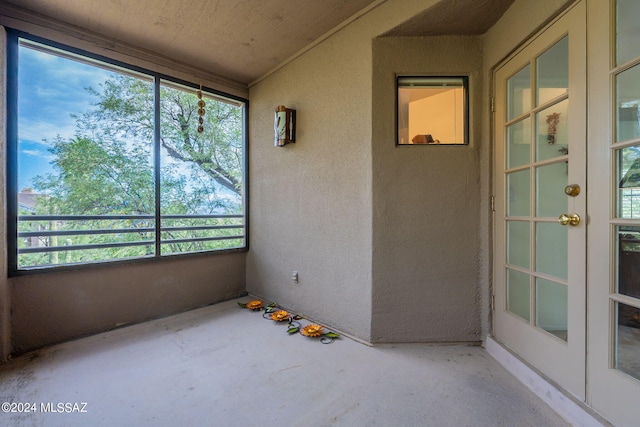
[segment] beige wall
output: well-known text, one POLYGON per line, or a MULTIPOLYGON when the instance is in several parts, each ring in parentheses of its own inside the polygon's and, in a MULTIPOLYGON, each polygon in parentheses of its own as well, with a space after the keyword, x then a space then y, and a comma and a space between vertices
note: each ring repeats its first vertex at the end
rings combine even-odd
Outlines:
POLYGON ((404 37, 375 39, 373 46, 373 270, 372 278, 373 302, 372 340, 376 342, 398 342, 477 341, 481 340, 479 266, 479 228, 478 213, 480 205, 479 170, 479 148, 489 142, 479 137, 482 85, 482 45, 479 37, 404 37), (405 75, 469 75, 470 123, 470 140, 467 146, 395 146, 395 78, 396 74, 405 75))
POLYGON ((491 144, 489 104, 490 68, 566 2, 546 0, 534 3, 519 0, 492 31, 483 36, 375 39, 382 33, 427 8, 431 2, 390 0, 250 87, 251 113, 251 248, 247 262, 247 290, 370 342, 422 341, 478 341, 489 331, 489 305, 491 266, 490 162, 491 144), (469 74, 471 86, 471 130, 469 147, 395 147, 394 73, 469 74), (283 148, 272 147, 273 110, 279 103, 298 110, 298 142, 283 148), (294 284, 290 278, 293 271, 299 271, 300 283, 294 284))
POLYGON ((338 327, 363 339, 369 339, 370 317, 371 178, 370 155, 370 42, 354 33, 352 27, 321 44, 313 50, 250 89, 250 211, 251 245, 247 263, 247 290, 333 327, 338 327), (297 142, 284 147, 273 147, 273 124, 275 107, 281 104, 297 110, 297 142), (294 284, 290 278, 294 270, 299 272, 299 284, 294 284))
POLYGON ((372 209, 372 39, 434 4, 436 0, 389 0, 328 38, 250 88, 251 230, 251 247, 247 262, 247 290, 365 340, 371 339, 372 209), (273 111, 279 103, 298 110, 297 143, 281 148, 273 147, 273 111), (294 270, 299 272, 299 284, 292 283, 291 275, 294 270))
POLYGON ((548 22, 561 10, 575 0, 537 0, 533 2, 529 0, 516 0, 513 4, 493 26, 482 36, 484 48, 484 63, 487 71, 493 68, 513 50, 526 40, 531 35, 548 22))
POLYGON ((153 262, 139 262, 123 265, 93 268, 70 272, 29 275, 10 279, 11 289, 11 331, 13 352, 19 353, 75 338, 204 306, 243 295, 245 291, 244 277, 246 253, 206 255, 153 262))

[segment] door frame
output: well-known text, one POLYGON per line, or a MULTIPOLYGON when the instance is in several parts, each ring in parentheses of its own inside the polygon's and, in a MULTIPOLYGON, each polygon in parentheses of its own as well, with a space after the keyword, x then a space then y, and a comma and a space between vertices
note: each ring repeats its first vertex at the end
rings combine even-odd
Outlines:
MULTIPOLYGON (((496 299, 492 307, 491 332, 494 338, 523 358, 581 400, 585 400, 586 384, 586 229, 588 218, 586 208, 586 65, 586 0, 574 3, 564 10, 493 69, 492 81, 495 104, 492 119, 492 189, 496 199, 493 218, 493 257, 492 268, 493 274, 492 297, 496 299), (570 246, 568 266, 579 266, 570 270, 568 292, 569 296, 568 319, 572 337, 564 356, 567 364, 562 366, 549 361, 548 353, 552 351, 562 351, 555 339, 541 334, 531 342, 521 339, 523 331, 534 328, 528 324, 516 327, 517 331, 507 334, 500 329, 507 316, 505 296, 506 284, 498 281, 506 281, 504 257, 506 250, 504 243, 506 216, 504 205, 504 161, 502 156, 504 148, 504 136, 503 125, 507 114, 498 108, 506 109, 506 92, 502 86, 510 76, 505 74, 503 82, 498 80, 500 73, 510 64, 516 72, 523 66, 570 32, 569 61, 571 74, 569 96, 571 100, 570 115, 573 124, 570 130, 572 164, 578 163, 569 177, 569 184, 579 184, 584 191, 583 195, 569 202, 569 210, 576 211, 583 219, 583 224, 569 231, 575 233, 580 229, 580 247, 570 246), (511 61, 520 60, 514 67, 511 61)), ((535 124, 531 123, 532 131, 535 132, 535 124)), ((514 317, 513 322, 520 321, 514 317)))

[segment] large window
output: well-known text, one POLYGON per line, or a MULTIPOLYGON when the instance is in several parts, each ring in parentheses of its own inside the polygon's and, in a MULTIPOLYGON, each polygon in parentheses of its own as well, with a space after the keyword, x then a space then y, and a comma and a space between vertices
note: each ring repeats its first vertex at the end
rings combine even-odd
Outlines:
POLYGON ((246 101, 151 72, 106 60, 10 31, 8 39, 8 174, 10 271, 14 272, 62 266, 200 252, 241 249, 246 247, 245 218, 245 140, 246 101))

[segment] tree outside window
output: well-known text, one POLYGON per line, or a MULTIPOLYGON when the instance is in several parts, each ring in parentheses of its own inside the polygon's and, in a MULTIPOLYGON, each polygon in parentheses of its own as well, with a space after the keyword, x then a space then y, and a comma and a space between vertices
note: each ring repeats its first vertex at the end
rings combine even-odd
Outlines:
POLYGON ((32 40, 15 36, 17 48, 17 125, 15 156, 8 162, 15 162, 17 188, 12 189, 16 231, 15 270, 199 252, 246 248, 244 225, 245 101, 203 89, 201 97, 205 103, 204 114, 198 114, 198 87, 140 70, 135 70, 32 40), (198 133, 199 117, 203 117, 202 128, 198 133))

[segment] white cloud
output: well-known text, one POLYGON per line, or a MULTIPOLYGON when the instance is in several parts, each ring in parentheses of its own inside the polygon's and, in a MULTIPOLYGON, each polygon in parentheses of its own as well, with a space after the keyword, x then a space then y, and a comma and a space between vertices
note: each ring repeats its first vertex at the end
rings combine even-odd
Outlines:
POLYGON ((36 118, 21 117, 19 123, 19 140, 28 141, 45 146, 51 146, 55 138, 59 135, 63 138, 67 139, 73 137, 76 129, 75 124, 71 119, 66 123, 53 123, 41 121, 36 118))
POLYGON ((56 157, 46 152, 40 151, 42 150, 28 149, 24 149, 20 152, 28 156, 30 156, 42 158, 48 160, 52 160, 56 157))

